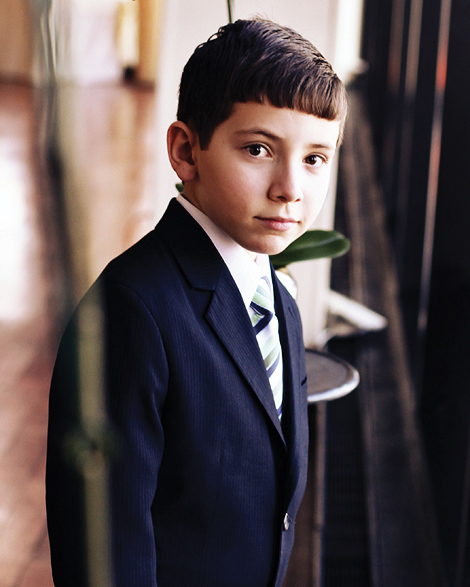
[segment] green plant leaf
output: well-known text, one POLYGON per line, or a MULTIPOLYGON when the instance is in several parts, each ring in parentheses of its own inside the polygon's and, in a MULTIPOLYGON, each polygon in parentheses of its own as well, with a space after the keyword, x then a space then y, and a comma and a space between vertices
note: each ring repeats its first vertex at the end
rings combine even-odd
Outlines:
POLYGON ((279 269, 295 262, 324 258, 331 258, 340 256, 347 252, 350 246, 350 241, 341 234, 332 230, 311 230, 302 235, 292 243, 282 252, 276 255, 269 256, 275 269, 279 269))

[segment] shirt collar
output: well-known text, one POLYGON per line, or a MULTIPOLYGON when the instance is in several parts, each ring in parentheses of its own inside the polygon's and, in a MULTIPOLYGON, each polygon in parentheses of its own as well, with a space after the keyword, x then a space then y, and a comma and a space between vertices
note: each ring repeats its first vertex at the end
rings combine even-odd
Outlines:
POLYGON ((258 254, 254 260, 249 253, 222 230, 205 214, 180 194, 176 199, 198 223, 203 229, 209 237, 218 251, 228 268, 239 290, 247 310, 252 300, 260 279, 263 276, 267 276, 272 289, 271 271, 269 257, 267 254, 258 254))

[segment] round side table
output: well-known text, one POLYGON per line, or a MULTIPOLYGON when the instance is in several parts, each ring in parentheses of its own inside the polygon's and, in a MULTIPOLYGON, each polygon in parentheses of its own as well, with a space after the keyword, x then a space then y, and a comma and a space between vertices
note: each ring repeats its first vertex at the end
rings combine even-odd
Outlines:
POLYGON ((360 379, 358 371, 346 361, 332 354, 314 350, 306 350, 306 362, 308 382, 308 404, 325 401, 330 401, 344 396, 348 394, 356 388, 360 379))

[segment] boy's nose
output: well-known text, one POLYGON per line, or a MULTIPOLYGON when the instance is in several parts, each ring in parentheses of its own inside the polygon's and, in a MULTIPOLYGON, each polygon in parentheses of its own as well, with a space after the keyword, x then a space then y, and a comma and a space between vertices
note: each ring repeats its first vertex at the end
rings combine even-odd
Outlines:
POLYGON ((292 202, 300 200, 303 198, 298 170, 296 170, 294 165, 287 164, 278 166, 272 180, 269 192, 269 197, 274 200, 279 200, 285 202, 292 202))

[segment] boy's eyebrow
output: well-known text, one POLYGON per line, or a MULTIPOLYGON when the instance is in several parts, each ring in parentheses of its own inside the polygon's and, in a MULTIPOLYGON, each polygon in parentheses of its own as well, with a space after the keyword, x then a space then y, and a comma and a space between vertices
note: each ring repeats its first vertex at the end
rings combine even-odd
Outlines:
MULTIPOLYGON (((253 127, 255 128, 243 129, 235 132, 236 136, 251 135, 260 135, 275 141, 279 141, 283 139, 277 135, 266 130, 267 129, 253 127)), ((308 145, 308 149, 324 149, 334 151, 336 150, 336 145, 333 145, 325 143, 312 143, 308 145)))
POLYGON ((245 129, 237 131, 236 131, 235 135, 260 135, 264 136, 273 140, 280 140, 279 136, 264 129, 254 127, 256 128, 245 129))

